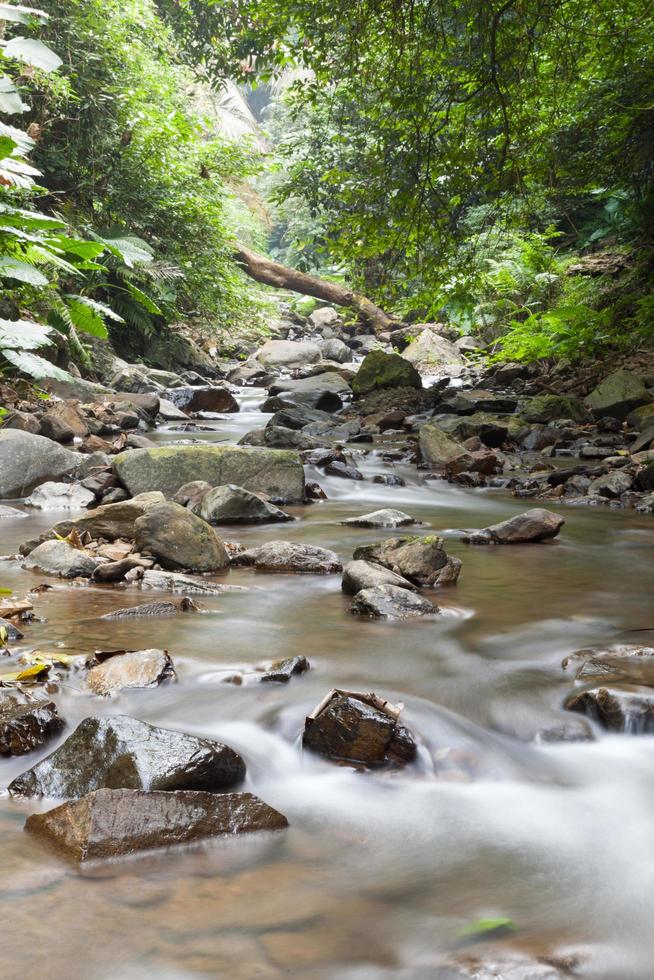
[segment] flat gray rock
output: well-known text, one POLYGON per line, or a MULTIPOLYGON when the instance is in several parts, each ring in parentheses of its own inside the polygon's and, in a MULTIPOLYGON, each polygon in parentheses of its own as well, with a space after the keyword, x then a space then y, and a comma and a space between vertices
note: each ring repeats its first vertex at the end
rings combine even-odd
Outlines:
POLYGON ((338 555, 333 551, 310 545, 278 540, 241 552, 232 558, 232 564, 238 566, 251 566, 260 571, 328 574, 341 571, 342 565, 338 555))
POLYGON ((379 510, 357 517, 349 518, 341 522, 344 525, 367 528, 394 528, 423 523, 403 512, 395 509, 388 508, 379 510))
POLYGON ((74 484, 49 481, 37 487, 25 501, 25 505, 43 510, 76 510, 86 508, 95 502, 95 494, 79 484, 74 484))
POLYGON ((36 569, 47 574, 67 578, 84 577, 90 579, 101 560, 74 547, 66 541, 54 539, 45 541, 32 550, 24 562, 24 567, 36 569))
POLYGON ((381 619, 409 619, 438 613, 439 609, 426 599, 421 596, 394 585, 385 585, 361 590, 354 597, 351 607, 353 613, 381 619))

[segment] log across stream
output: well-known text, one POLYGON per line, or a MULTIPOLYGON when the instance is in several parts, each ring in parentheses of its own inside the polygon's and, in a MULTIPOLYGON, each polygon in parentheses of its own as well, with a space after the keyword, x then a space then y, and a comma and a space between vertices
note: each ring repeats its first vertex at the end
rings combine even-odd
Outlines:
MULTIPOLYGON (((563 657, 575 649, 640 638, 620 631, 654 625, 654 594, 651 587, 654 529, 650 518, 629 512, 567 508, 565 529, 553 544, 512 548, 469 548, 448 531, 494 523, 525 508, 507 496, 462 490, 424 478, 413 466, 396 464, 405 488, 314 475, 328 493, 328 501, 290 510, 299 519, 282 527, 221 528, 223 538, 250 544, 279 537, 329 547, 348 561, 355 547, 379 539, 381 532, 340 525, 341 520, 382 507, 402 508, 425 523, 424 533, 445 533, 448 552, 464 561, 458 588, 438 594, 442 618, 400 623, 369 622, 351 615, 337 576, 275 576, 234 569, 229 580, 250 590, 200 598, 203 613, 174 618, 116 621, 99 618, 120 606, 153 600, 137 590, 60 583, 38 596, 39 621, 30 626, 30 643, 73 651, 112 647, 160 647, 171 650, 179 682, 91 703, 70 678, 56 698, 70 728, 87 714, 129 714, 154 724, 222 739, 242 754, 248 765, 247 788, 287 815, 291 826, 283 836, 227 840, 74 872, 23 833, 24 818, 36 805, 0 799, 2 958, 20 977, 81 978, 299 977, 360 978, 438 977, 434 965, 471 921, 496 917, 510 920, 515 932, 503 942, 540 953, 563 950, 583 954, 582 976, 642 980, 651 974, 650 900, 654 873, 654 739, 597 733, 593 742, 535 743, 535 733, 570 720, 561 707, 572 683, 560 668, 563 657), (376 692, 405 706, 403 718, 422 744, 416 765, 390 775, 357 773, 301 752, 298 739, 305 716, 332 687, 376 692), (225 679, 257 663, 302 654, 311 661, 311 671, 283 685, 228 684, 225 679)), ((262 420, 253 390, 242 393, 243 413, 214 423, 202 438, 233 441, 262 420)), ((1 551, 6 554, 53 523, 57 514, 29 512, 29 519, 3 521, 1 551)), ((3 563, 1 583, 21 594, 41 580, 15 563, 3 563)), ((0 762, 2 786, 53 747, 32 756, 0 762)), ((388 469, 374 449, 358 463, 366 477, 388 469)), ((169 426, 155 435, 166 443, 186 436, 169 426)))

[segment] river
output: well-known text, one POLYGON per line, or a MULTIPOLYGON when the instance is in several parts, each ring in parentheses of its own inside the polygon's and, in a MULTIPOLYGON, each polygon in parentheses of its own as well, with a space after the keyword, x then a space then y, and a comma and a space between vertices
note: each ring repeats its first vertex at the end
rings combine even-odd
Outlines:
MULTIPOLYGON (((220 529, 223 538, 250 544, 280 537, 329 547, 349 561, 356 546, 384 537, 383 532, 344 527, 339 520, 386 506, 404 509, 447 538, 447 550, 464 561, 458 587, 436 594, 443 617, 399 623, 369 622, 351 615, 338 577, 269 575, 234 569, 228 579, 250 590, 201 597, 202 613, 157 620, 104 622, 101 614, 156 597, 137 588, 76 586, 50 579, 55 588, 34 597, 39 620, 25 630, 30 647, 88 651, 98 648, 165 647, 175 660, 179 682, 102 701, 89 697, 74 674, 55 697, 69 730, 87 714, 131 714, 154 724, 221 738, 243 754, 249 768, 246 787, 287 815, 291 829, 281 835, 236 839, 75 870, 23 833, 24 817, 39 805, 0 797, 1 977, 60 979, 317 977, 344 980, 435 977, 436 958, 456 946, 460 930, 479 917, 506 917, 516 926, 513 942, 522 949, 582 952, 585 976, 607 980, 645 980, 651 976, 651 899, 654 880, 654 738, 598 735, 595 741, 539 744, 536 732, 571 720, 561 706, 572 685, 560 662, 573 649, 650 637, 623 631, 654 626, 653 519, 630 512, 561 507, 567 525, 551 544, 501 548, 465 546, 456 537, 457 528, 485 526, 526 509, 527 504, 495 492, 465 491, 424 477, 415 467, 383 462, 378 445, 356 459, 364 474, 397 471, 408 483, 402 488, 308 474, 320 482, 330 499, 290 511, 299 519, 288 525, 220 529), (375 692, 406 705, 402 719, 422 743, 417 765, 395 774, 361 774, 300 752, 298 739, 305 716, 331 687, 375 692), (287 685, 229 684, 225 679, 247 666, 297 654, 307 655, 313 669, 287 685)), ((211 432, 181 433, 172 427, 157 431, 156 439, 204 438, 232 442, 267 419, 258 410, 262 392, 243 390, 241 413, 210 424, 211 432)), ((0 552, 7 554, 64 515, 30 511, 28 519, 2 521, 0 552)), ((42 580, 15 562, 1 562, 0 585, 22 594, 42 580)), ((53 749, 53 742, 43 752, 0 762, 1 786, 53 749)))

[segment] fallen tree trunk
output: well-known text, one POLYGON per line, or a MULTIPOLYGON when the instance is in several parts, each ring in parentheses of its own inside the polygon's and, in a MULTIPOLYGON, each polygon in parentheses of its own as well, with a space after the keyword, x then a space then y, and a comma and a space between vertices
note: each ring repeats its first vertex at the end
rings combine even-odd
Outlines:
POLYGON ((286 289, 313 297, 328 303, 353 309, 371 326, 375 333, 392 330, 401 324, 365 297, 339 284, 306 274, 266 258, 239 244, 234 247, 234 258, 247 274, 258 282, 272 287, 286 289))

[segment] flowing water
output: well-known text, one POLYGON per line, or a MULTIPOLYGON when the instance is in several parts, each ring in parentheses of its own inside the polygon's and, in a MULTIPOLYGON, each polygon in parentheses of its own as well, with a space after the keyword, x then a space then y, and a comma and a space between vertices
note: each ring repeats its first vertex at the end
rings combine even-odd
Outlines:
MULTIPOLYGON (((649 637, 624 631, 654 626, 654 523, 633 513, 567 508, 564 532, 553 544, 501 548, 465 547, 455 529, 493 523, 526 508, 502 494, 462 490, 423 477, 414 467, 397 465, 406 488, 315 476, 330 499, 296 510, 294 524, 220 530, 225 538, 250 544, 280 537, 326 546, 348 561, 357 545, 379 539, 383 532, 343 527, 339 520, 385 506, 402 508, 446 536, 448 551, 464 560, 459 586, 437 594, 443 617, 402 623, 370 622, 351 616, 338 577, 271 575, 233 570, 228 579, 250 590, 201 598, 203 612, 170 619, 107 622, 100 615, 156 596, 134 588, 78 586, 52 581, 54 588, 35 597, 39 621, 25 631, 30 647, 86 651, 110 647, 166 647, 176 660, 178 683, 102 701, 90 698, 73 675, 56 698, 69 730, 88 713, 128 713, 155 724, 223 739, 243 754, 248 766, 247 787, 288 816, 291 829, 281 835, 234 839, 77 870, 52 855, 21 829, 34 804, 0 798, 1 977, 23 978, 265 978, 269 977, 382 978, 435 977, 438 956, 456 947, 460 929, 480 917, 505 916, 516 925, 514 944, 536 951, 560 949, 584 953, 584 976, 613 980, 644 980, 652 976, 650 916, 654 881, 654 739, 597 733, 595 742, 534 743, 536 732, 575 719, 561 709, 571 684, 560 668, 562 657, 577 648, 649 637), (374 691, 405 704, 403 719, 422 743, 418 765, 393 775, 357 773, 302 753, 298 741, 305 716, 331 687, 374 691), (255 664, 304 653, 313 669, 287 685, 227 684, 226 677, 255 664)), ((244 391, 242 414, 207 423, 212 431, 198 433, 162 428, 155 437, 170 442, 191 437, 232 442, 267 419, 258 410, 261 392, 244 391)), ((29 519, 2 521, 0 551, 6 555, 60 517, 57 513, 30 512, 29 519)), ((20 594, 41 581, 14 562, 2 562, 0 582, 20 594)), ((54 747, 36 755, 0 762, 1 786, 54 747)), ((374 450, 356 459, 367 476, 394 468, 374 450)))

